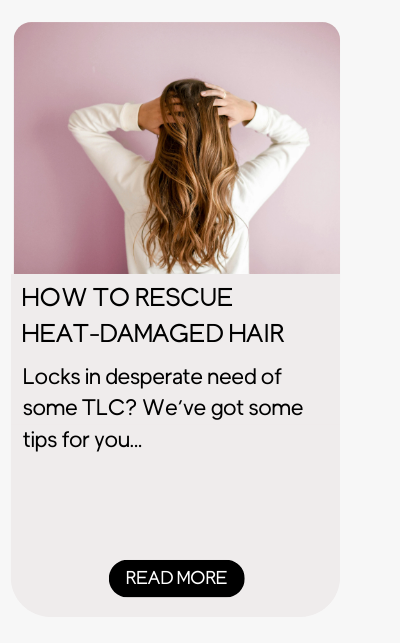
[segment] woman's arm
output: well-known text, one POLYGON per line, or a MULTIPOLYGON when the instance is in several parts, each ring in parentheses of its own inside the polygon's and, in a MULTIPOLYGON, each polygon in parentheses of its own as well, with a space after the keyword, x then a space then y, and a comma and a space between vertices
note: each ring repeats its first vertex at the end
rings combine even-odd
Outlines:
POLYGON ((83 148, 90 159, 111 188, 123 208, 128 210, 131 206, 132 195, 139 190, 143 193, 143 179, 149 163, 142 157, 127 149, 107 133, 120 128, 126 131, 140 131, 138 120, 138 115, 140 104, 127 103, 123 105, 102 104, 75 111, 70 117, 68 126, 73 135, 83 148))
POLYGON ((248 222, 263 204, 280 185, 293 167, 303 154, 310 143, 307 131, 287 115, 282 115, 275 109, 258 104, 254 118, 249 122, 245 126, 269 137, 272 141, 270 146, 255 158, 243 164, 240 168, 237 183, 240 196, 245 205, 245 217, 248 222))
POLYGON ((240 168, 236 183, 238 201, 235 208, 239 217, 248 222, 261 206, 279 186, 309 145, 309 139, 307 131, 287 115, 282 115, 275 109, 241 99, 217 86, 206 83, 211 89, 201 93, 205 96, 213 95, 217 97, 214 103, 220 115, 227 115, 231 127, 240 122, 247 127, 270 137, 272 144, 254 159, 243 164, 240 168))

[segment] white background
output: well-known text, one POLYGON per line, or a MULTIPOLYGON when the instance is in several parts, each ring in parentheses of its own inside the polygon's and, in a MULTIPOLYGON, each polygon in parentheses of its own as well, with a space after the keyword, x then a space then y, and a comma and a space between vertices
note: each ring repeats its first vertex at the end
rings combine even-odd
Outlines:
MULTIPOLYGON (((213 275, 199 275, 189 283, 209 295, 211 288, 230 288, 230 307, 185 306, 154 308, 135 304, 136 289, 150 286, 146 275, 53 275, 14 275, 13 280, 13 355, 12 586, 21 603, 36 614, 54 616, 302 616, 317 613, 330 603, 339 585, 339 275, 213 275), (241 565, 246 577, 244 589, 234 598, 139 598, 123 600, 109 589, 108 573, 116 561, 134 558, 146 560, 229 559, 241 565), (88 333, 100 332, 99 323, 113 324, 119 331, 127 324, 134 335, 134 323, 144 330, 150 322, 155 330, 161 320, 166 333, 173 325, 218 323, 225 333, 219 342, 211 343, 128 341, 102 343, 88 333), (132 384, 109 386, 104 376, 116 368, 120 371, 164 372, 189 370, 203 373, 202 385, 147 385, 143 390, 132 384), (22 324, 32 331, 37 324, 55 323, 55 330, 77 323, 88 323, 82 341, 34 342, 31 335, 22 343, 22 324), (22 288, 29 294, 50 287, 69 292, 84 285, 88 289, 81 307, 61 301, 54 307, 38 306, 31 299, 22 307, 22 288), (81 372, 80 385, 23 385, 24 368, 28 374, 59 371, 61 366, 68 372, 81 372), (262 333, 266 323, 282 324, 284 342, 229 339, 230 323, 237 332, 256 324, 262 333), (132 414, 96 416, 93 406, 89 418, 82 398, 100 398, 103 414, 110 399, 137 400, 132 414), (22 407, 26 403, 76 403, 76 416, 25 416, 22 407), (302 415, 249 416, 249 404, 301 403, 302 415), (257 368, 257 384, 207 384, 207 372, 247 372, 257 368), (97 454, 94 435, 111 434, 142 444, 140 450, 102 446, 97 454), (131 298, 126 306, 113 306, 105 295, 101 308, 96 288, 125 288, 131 298), (176 416, 145 414, 142 398, 178 404, 176 416), (26 448, 22 436, 31 433, 57 436, 57 448, 26 448), (240 398, 243 412, 212 420, 214 403, 235 404, 240 398), (86 448, 62 447, 61 434, 89 435, 86 448), (187 404, 204 403, 205 416, 187 415, 178 400, 187 404), (88 386, 82 382, 86 367, 101 374, 101 383, 88 386), (279 384, 261 384, 261 373, 273 372, 282 368, 279 384)), ((188 275, 151 275, 151 287, 185 289, 188 285, 188 275)))
MULTIPOLYGON (((2 99, 3 251, 3 310, 7 308, 12 267, 11 241, 12 237, 12 73, 11 57, 14 30, 25 21, 92 20, 208 20, 328 21, 337 27, 341 37, 342 73, 342 246, 342 413, 341 436, 341 584, 337 596, 325 610, 311 617, 263 619, 187 618, 43 618, 30 613, 18 603, 10 588, 8 528, 3 530, 2 557, 2 627, 7 629, 4 641, 142 641, 271 641, 278 642, 399 641, 399 531, 398 496, 400 488, 398 458, 400 444, 397 407, 398 381, 396 361, 398 319, 394 316, 398 293, 398 126, 398 24, 395 18, 395 3, 382 1, 375 7, 361 2, 337 1, 323 5, 319 2, 280 2, 275 8, 270 5, 220 6, 210 2, 210 9, 186 3, 162 4, 160 9, 147 5, 146 14, 130 3, 120 8, 113 2, 113 11, 100 11, 98 3, 69 3, 68 7, 44 3, 7 5, 8 19, 2 21, 2 99)), ((9 315, 3 313, 2 406, 3 410, 2 477, 3 515, 7 523, 9 514, 9 368, 7 364, 9 315)))

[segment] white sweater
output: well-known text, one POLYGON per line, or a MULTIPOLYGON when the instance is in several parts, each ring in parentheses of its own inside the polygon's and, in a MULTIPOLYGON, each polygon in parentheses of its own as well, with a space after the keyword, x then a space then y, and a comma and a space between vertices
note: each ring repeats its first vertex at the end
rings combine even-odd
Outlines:
MULTIPOLYGON (((125 232, 128 272, 132 274, 161 274, 167 271, 150 265, 141 243, 141 228, 150 202, 145 191, 145 179, 150 163, 139 155, 127 149, 107 133, 121 127, 124 131, 141 131, 138 124, 138 115, 140 104, 127 103, 123 105, 103 104, 75 111, 70 117, 69 128, 115 195, 125 214, 125 232)), ((303 154, 309 143, 307 131, 286 115, 282 115, 274 109, 257 104, 256 114, 246 127, 270 137, 272 143, 267 149, 252 160, 241 165, 232 194, 232 209, 235 216, 236 229, 229 241, 227 257, 223 262, 224 273, 249 274, 248 224, 255 213, 277 188, 303 154)), ((214 267, 202 266, 195 274, 206 274, 219 273, 214 267)), ((173 273, 184 273, 179 264, 174 264, 173 273)))

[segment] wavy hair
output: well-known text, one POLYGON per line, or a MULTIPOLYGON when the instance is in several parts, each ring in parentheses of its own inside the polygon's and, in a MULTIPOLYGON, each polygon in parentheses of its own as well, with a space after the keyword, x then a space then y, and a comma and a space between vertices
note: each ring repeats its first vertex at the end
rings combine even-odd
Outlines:
POLYGON ((236 227, 231 207, 231 196, 238 169, 230 136, 227 116, 219 116, 217 108, 213 106, 215 96, 201 97, 200 92, 208 89, 202 81, 195 79, 187 79, 171 83, 164 90, 161 97, 161 109, 164 123, 161 127, 154 160, 150 166, 147 176, 147 192, 150 202, 142 233, 142 243, 151 265, 155 264, 171 273, 177 262, 186 274, 193 272, 203 265, 210 265, 221 271, 221 260, 227 257, 226 250, 229 237, 236 227))

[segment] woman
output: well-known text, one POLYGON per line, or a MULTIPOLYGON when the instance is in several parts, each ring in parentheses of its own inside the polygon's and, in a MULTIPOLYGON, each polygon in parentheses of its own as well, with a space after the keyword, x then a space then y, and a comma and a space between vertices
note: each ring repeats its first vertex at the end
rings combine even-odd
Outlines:
POLYGON ((164 273, 228 273, 249 274, 248 225, 252 217, 280 184, 309 145, 308 132, 286 115, 282 115, 272 108, 239 98, 217 86, 194 79, 175 81, 165 88, 160 98, 143 104, 129 103, 122 105, 103 104, 75 111, 70 117, 69 128, 113 191, 125 213, 125 230, 128 272, 153 274, 164 273), (271 138, 272 144, 254 159, 237 167, 229 129, 239 123, 271 138), (148 130, 159 136, 155 157, 152 164, 121 145, 107 133, 118 128, 128 131, 148 130))

